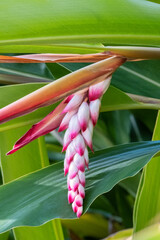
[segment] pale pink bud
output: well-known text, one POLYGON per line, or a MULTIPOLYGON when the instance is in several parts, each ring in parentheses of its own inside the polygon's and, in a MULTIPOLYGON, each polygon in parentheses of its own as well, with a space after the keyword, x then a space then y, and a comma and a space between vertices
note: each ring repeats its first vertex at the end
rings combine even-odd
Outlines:
POLYGON ((87 148, 85 148, 84 155, 85 163, 88 169, 89 162, 89 159, 88 152, 87 148))
POLYGON ((62 112, 62 113, 66 113, 75 109, 78 109, 76 108, 80 106, 79 105, 82 103, 84 96, 84 94, 78 94, 74 95, 67 105, 62 112))
POLYGON ((74 200, 77 206, 80 207, 83 205, 83 198, 79 195, 78 194, 75 198, 75 200, 74 200))
POLYGON ((92 133, 91 135, 90 131, 88 127, 83 133, 82 131, 83 138, 84 138, 86 143, 90 148, 93 152, 92 139, 92 133))
POLYGON ((69 181, 69 185, 72 190, 75 191, 78 189, 79 183, 79 179, 77 174, 73 179, 71 179, 68 177, 70 180, 69 181))
POLYGON ((93 101, 91 101, 89 106, 90 108, 90 112, 93 125, 95 126, 97 122, 99 114, 99 111, 101 103, 99 99, 93 101))
POLYGON ((79 217, 80 219, 80 215, 81 216, 83 211, 83 207, 81 206, 82 207, 77 207, 76 211, 78 219, 79 217))
POLYGON ((75 149, 72 142, 68 145, 65 156, 65 158, 68 163, 69 165, 70 163, 73 159, 73 158, 76 153, 75 149))
POLYGON ((85 173, 81 171, 78 171, 78 175, 80 183, 85 187, 85 173))
POLYGON ((69 165, 65 157, 64 162, 64 174, 66 175, 68 173, 69 169, 69 165))
POLYGON ((72 190, 70 186, 70 179, 67 175, 67 186, 69 191, 72 190))
POLYGON ((74 110, 72 111, 71 111, 67 113, 66 114, 63 119, 59 127, 58 133, 59 132, 66 130, 68 128, 69 122, 72 117, 77 111, 78 110, 74 110))
POLYGON ((80 135, 82 134, 79 134, 75 137, 77 138, 74 138, 73 142, 76 152, 79 153, 80 157, 81 156, 84 154, 85 148, 85 143, 82 136, 80 135))
POLYGON ((72 191, 68 191, 68 202, 71 203, 73 202, 77 194, 77 192, 75 192, 71 190, 72 191))
POLYGON ((84 199, 85 195, 85 191, 84 187, 80 184, 79 183, 78 191, 80 196, 84 199))
POLYGON ((69 123, 69 125, 70 135, 69 135, 72 140, 77 136, 80 130, 80 126, 77 115, 76 113, 75 115, 73 115, 69 123))
POLYGON ((77 152, 74 157, 73 162, 74 162, 78 169, 84 172, 85 168, 85 164, 84 157, 79 155, 77 152))
POLYGON ((73 162, 75 161, 72 161, 69 167, 69 175, 68 175, 70 179, 72 179, 77 175, 78 169, 75 163, 73 162))
POLYGON ((107 79, 96 84, 89 87, 89 100, 92 101, 100 98, 103 94, 108 88, 110 84, 111 77, 108 77, 107 79))
POLYGON ((87 127, 89 119, 89 113, 90 115, 89 111, 89 107, 87 102, 83 102, 79 108, 78 113, 78 118, 80 125, 82 131, 85 131, 87 127))
POLYGON ((69 135, 70 135, 70 133, 69 129, 67 129, 64 135, 63 146, 62 152, 66 150, 71 141, 71 139, 69 135))
POLYGON ((72 208, 75 213, 77 212, 78 208, 78 207, 75 202, 75 200, 72 204, 72 208))

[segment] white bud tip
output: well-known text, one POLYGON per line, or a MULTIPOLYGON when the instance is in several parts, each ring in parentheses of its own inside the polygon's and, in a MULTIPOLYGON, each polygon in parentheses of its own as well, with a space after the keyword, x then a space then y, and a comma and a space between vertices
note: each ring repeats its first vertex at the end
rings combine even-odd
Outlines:
POLYGON ((89 112, 89 107, 87 102, 83 102, 79 108, 78 113, 78 118, 80 125, 82 131, 85 131, 88 125, 89 117, 90 113, 89 112))
POLYGON ((90 102, 90 107, 89 105, 90 109, 90 112, 93 125, 95 126, 97 122, 99 114, 99 111, 101 103, 99 99, 95 100, 90 102))
POLYGON ((79 219, 80 217, 81 216, 83 211, 83 207, 81 206, 82 207, 77 207, 77 212, 76 210, 77 216, 79 219))
POLYGON ((83 100, 83 96, 84 98, 83 94, 77 94, 75 95, 74 95, 68 103, 67 105, 62 112, 62 113, 66 113, 75 109, 80 105, 83 100))
POLYGON ((75 198, 75 202, 78 207, 81 207, 83 204, 83 198, 79 195, 78 194, 75 198))

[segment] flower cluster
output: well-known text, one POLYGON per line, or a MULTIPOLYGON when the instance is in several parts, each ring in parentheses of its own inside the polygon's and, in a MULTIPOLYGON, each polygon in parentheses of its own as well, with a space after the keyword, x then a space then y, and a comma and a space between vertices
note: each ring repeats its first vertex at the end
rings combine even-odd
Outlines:
POLYGON ((63 147, 62 151, 66 151, 64 163, 64 171, 65 175, 68 174, 67 178, 68 194, 68 201, 72 206, 73 211, 77 214, 77 217, 80 217, 83 211, 83 200, 85 196, 85 167, 88 168, 89 160, 87 146, 93 151, 92 144, 92 140, 93 128, 96 124, 98 119, 101 102, 101 98, 104 93, 107 89, 110 83, 111 77, 107 78, 107 79, 89 87, 86 91, 76 93, 68 97, 65 102, 67 104, 62 113, 65 115, 61 123, 59 128, 59 132, 66 130, 64 137, 63 147))

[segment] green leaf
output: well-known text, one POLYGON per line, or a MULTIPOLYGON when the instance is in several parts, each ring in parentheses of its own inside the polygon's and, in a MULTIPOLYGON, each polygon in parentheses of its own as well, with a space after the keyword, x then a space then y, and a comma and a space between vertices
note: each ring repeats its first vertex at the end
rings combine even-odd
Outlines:
POLYGON ((4 80, 12 77, 12 78, 14 81, 9 82, 12 83, 24 83, 22 82, 20 82, 15 78, 20 77, 25 81, 26 78, 29 82, 46 82, 53 81, 53 76, 47 67, 46 64, 42 63, 23 64, 23 63, 18 64, 16 63, 8 64, 6 63, 2 64, 1 62, 0 67, 0 82, 4 83, 3 82, 4 80), (6 79, 3 79, 4 78, 6 79))
POLYGON ((113 76, 112 83, 114 86, 120 89, 125 92, 134 94, 141 95, 148 97, 156 98, 160 98, 160 93, 159 95, 160 87, 160 70, 159 65, 160 67, 160 62, 159 60, 155 61, 152 60, 148 61, 128 62, 121 66, 120 66, 114 74, 113 76))
POLYGON ((54 52, 58 47, 54 44, 58 44, 59 52, 64 52, 64 49, 68 48, 68 52, 72 52, 76 48, 82 50, 104 51, 104 48, 93 44, 89 46, 85 45, 87 43, 96 43, 94 44, 105 43, 111 45, 119 44, 125 45, 159 46, 160 37, 159 32, 160 17, 159 13, 160 9, 160 5, 151 1, 141 0, 113 0, 101 0, 101 3, 97 0, 87 1, 72 0, 64 1, 45 1, 29 0, 26 2, 18 0, 6 0, 0 2, 0 7, 1 11, 0 18, 0 52, 31 52, 46 51, 46 47, 51 48, 49 52, 54 52), (68 46, 64 44, 69 43, 68 46), (77 43, 78 47, 75 44, 77 43))
MULTIPOLYGON (((4 154, 3 150, 10 148, 15 141, 17 137, 20 137, 26 129, 25 127, 17 129, 19 130, 14 129, 1 133, 1 136, 4 140, 0 142, 1 156, 1 166, 3 177, 3 182, 6 183, 11 181, 23 175, 34 171, 42 168, 49 165, 47 154, 44 141, 42 137, 36 140, 17 154, 12 156, 8 157, 4 154)), ((43 240, 47 234, 48 240, 63 240, 63 235, 60 220, 54 220, 42 226, 34 228, 29 227, 15 228, 14 233, 16 240, 43 240)), ((33 215, 30 217, 32 218, 35 216, 33 215)))
MULTIPOLYGON (((159 223, 160 205, 159 206, 160 198, 160 173, 159 175, 160 167, 160 155, 156 155, 145 168, 143 172, 139 188, 135 205, 134 218, 134 231, 137 232, 150 225, 150 224, 159 223)), ((153 140, 159 140, 160 138, 160 111, 158 114, 153 136, 153 140)))
POLYGON ((99 238, 103 238, 107 236, 108 234, 108 222, 105 218, 98 214, 94 214, 88 213, 84 215, 79 219, 71 220, 64 220, 62 219, 61 221, 63 225, 74 232, 81 237, 90 236, 90 237, 99 238))
MULTIPOLYGON (((20 178, 10 183, 0 187, 0 210, 1 214, 0 219, 0 232, 6 231, 12 227, 28 225, 33 226, 39 225, 54 218, 75 218, 75 215, 72 210, 70 205, 67 202, 67 189, 66 178, 63 173, 63 161, 28 175, 20 178)), ((157 153, 160 149, 160 141, 154 142, 145 142, 122 145, 97 152, 91 159, 90 166, 90 170, 86 172, 86 197, 84 203, 84 211, 85 213, 93 201, 101 194, 109 191, 121 180, 134 175, 149 161, 151 157, 157 153)), ((3 157, 8 149, 5 146, 1 151, 3 157)), ((4 136, 0 133, 0 142, 4 142, 4 136)), ((18 153, 21 154, 21 149, 18 153)))
POLYGON ((126 229, 126 230, 121 231, 114 234, 103 240, 129 240, 129 237, 132 236, 132 231, 134 230, 130 229, 126 229))
POLYGON ((159 240, 160 238, 160 227, 159 223, 152 225, 136 233, 134 237, 135 240, 159 240))

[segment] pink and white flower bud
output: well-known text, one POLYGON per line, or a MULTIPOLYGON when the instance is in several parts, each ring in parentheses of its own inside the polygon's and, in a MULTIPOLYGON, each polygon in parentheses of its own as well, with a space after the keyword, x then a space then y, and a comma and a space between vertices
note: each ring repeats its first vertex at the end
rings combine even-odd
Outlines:
POLYGON ((79 183, 78 191, 80 196, 84 199, 85 195, 85 191, 84 187, 80 184, 79 183))
POLYGON ((97 99, 101 98, 101 97, 108 88, 110 84, 111 78, 112 77, 108 77, 107 79, 96 84, 89 87, 89 101, 93 101, 97 99))
POLYGON ((69 167, 69 171, 68 175, 70 179, 71 179, 75 178, 78 172, 78 169, 75 163, 73 162, 75 161, 72 161, 69 167))
POLYGON ((64 162, 64 175, 66 175, 68 173, 69 169, 69 165, 65 157, 64 162))
POLYGON ((85 168, 85 161, 83 156, 81 156, 77 153, 76 153, 73 160, 74 163, 78 169, 79 170, 83 172, 84 172, 85 168))
POLYGON ((72 110, 74 111, 67 112, 62 121, 59 127, 58 133, 59 132, 63 131, 67 129, 70 121, 72 117, 77 111, 78 110, 72 110))
POLYGON ((88 127, 84 132, 82 132, 83 137, 87 145, 87 147, 88 145, 93 152, 92 139, 92 135, 88 127))
POLYGON ((66 150, 71 141, 70 134, 70 133, 69 129, 67 129, 64 135, 63 143, 63 147, 62 152, 66 150))
POLYGON ((85 173, 81 171, 78 171, 79 182, 81 183, 84 188, 85 186, 85 173))
POLYGON ((69 204, 74 202, 76 195, 77 197, 77 192, 75 192, 71 190, 69 191, 68 192, 68 200, 69 204))
POLYGON ((88 152, 87 148, 85 148, 84 156, 86 167, 88 168, 89 163, 89 159, 88 152))
POLYGON ((73 140, 78 134, 80 130, 80 126, 77 115, 76 113, 75 115, 73 115, 69 123, 69 129, 70 133, 69 137, 73 140))
POLYGON ((78 209, 78 207, 75 202, 75 200, 72 204, 72 208, 75 213, 77 213, 78 209))
POLYGON ((77 214, 77 217, 80 217, 83 211, 83 200, 85 196, 85 166, 88 167, 89 161, 87 146, 88 146, 92 149, 92 142, 93 128, 97 121, 101 104, 100 99, 103 94, 108 87, 110 82, 110 77, 104 81, 96 84, 90 87, 88 93, 86 89, 83 93, 78 92, 77 94, 71 95, 66 99, 67 106, 65 108, 62 113, 67 113, 61 122, 59 130, 60 131, 67 129, 64 138, 63 150, 66 150, 66 153, 64 163, 64 171, 66 175, 68 173, 67 179, 68 193, 68 202, 72 203, 72 207, 73 211, 77 214))
POLYGON ((78 207, 76 213, 77 213, 77 217, 80 218, 80 216, 81 216, 83 211, 83 207, 81 206, 82 207, 78 207))
POLYGON ((69 101, 73 98, 74 94, 69 95, 67 98, 66 98, 64 103, 69 103, 69 101))
POLYGON ((95 126, 97 122, 99 114, 99 113, 101 102, 98 98, 97 100, 91 101, 89 106, 90 108, 90 113, 93 125, 95 126))
POLYGON ((78 134, 76 137, 75 139, 74 137, 73 144, 77 153, 79 153, 80 157, 81 156, 84 154, 85 148, 85 143, 81 134, 78 134))
POLYGON ((80 125, 82 131, 85 131, 87 128, 90 114, 89 109, 88 103, 87 102, 83 102, 79 108, 78 113, 78 118, 80 125))
POLYGON ((83 198, 79 195, 78 194, 75 198, 75 200, 74 200, 77 206, 80 207, 83 205, 83 198))
POLYGON ((71 190, 76 191, 78 189, 79 185, 79 178, 77 174, 73 179, 70 179, 69 177, 69 185, 71 190))
POLYGON ((84 97, 84 94, 75 94, 71 99, 67 105, 62 112, 62 113, 66 113, 75 109, 77 109, 82 102, 84 97))
POLYGON ((76 153, 76 151, 74 147, 72 141, 68 146, 66 151, 65 158, 68 164, 70 164, 73 159, 73 158, 76 153))

